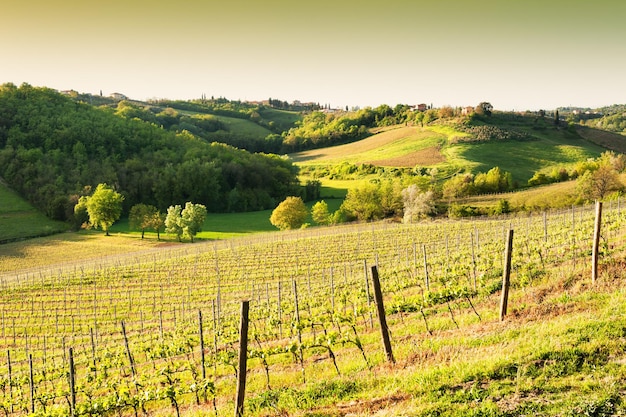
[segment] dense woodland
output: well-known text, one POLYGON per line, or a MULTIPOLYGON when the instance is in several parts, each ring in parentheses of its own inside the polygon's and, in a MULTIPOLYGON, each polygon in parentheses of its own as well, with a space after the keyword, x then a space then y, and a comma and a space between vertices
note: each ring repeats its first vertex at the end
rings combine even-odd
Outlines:
MULTIPOLYGON (((296 168, 288 161, 275 155, 255 154, 223 144, 207 142, 185 130, 173 132, 154 123, 148 123, 135 117, 123 117, 119 115, 130 107, 113 108, 106 106, 96 107, 73 99, 46 88, 5 84, 0 87, 0 175, 7 184, 52 218, 69 220, 73 215, 73 208, 79 197, 100 183, 109 183, 124 195, 125 211, 137 203, 151 204, 161 209, 188 201, 204 204, 209 211, 245 211, 271 208, 287 196, 299 193, 296 168)), ((166 114, 160 116, 164 121, 166 114)))

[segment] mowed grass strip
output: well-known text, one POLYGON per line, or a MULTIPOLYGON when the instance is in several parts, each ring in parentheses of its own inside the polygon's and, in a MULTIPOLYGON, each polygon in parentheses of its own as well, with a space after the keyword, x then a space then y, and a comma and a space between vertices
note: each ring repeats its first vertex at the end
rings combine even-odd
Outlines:
POLYGON ((38 211, 18 195, 4 185, 0 183, 0 244, 25 238, 49 235, 67 230, 67 226, 65 223, 51 220, 38 211))

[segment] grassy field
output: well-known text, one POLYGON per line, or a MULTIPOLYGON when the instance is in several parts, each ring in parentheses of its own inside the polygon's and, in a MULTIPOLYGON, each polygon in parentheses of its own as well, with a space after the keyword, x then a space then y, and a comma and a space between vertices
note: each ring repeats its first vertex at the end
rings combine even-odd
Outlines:
POLYGON ((32 237, 43 236, 61 232, 67 230, 66 223, 53 221, 49 219, 43 214, 38 211, 23 199, 11 190, 7 188, 4 184, 0 183, 0 244, 5 242, 32 237))
POLYGON ((237 135, 245 137, 264 137, 272 133, 270 130, 255 123, 248 120, 238 118, 234 118, 218 115, 214 116, 222 123, 223 123, 229 132, 236 132, 237 135))
MULTIPOLYGON (((450 125, 431 125, 424 128, 413 126, 397 126, 383 131, 360 141, 344 145, 296 153, 289 156, 299 166, 331 166, 346 162, 357 164, 367 163, 380 166, 397 167, 436 167, 441 175, 448 176, 461 170, 474 173, 485 172, 496 166, 512 174, 513 180, 524 186, 536 171, 548 172, 555 168, 570 168, 578 162, 597 157, 608 148, 615 148, 619 135, 608 136, 585 132, 584 138, 567 129, 550 126, 537 125, 533 118, 516 117, 510 120, 505 116, 494 121, 494 125, 502 129, 513 129, 530 135, 535 139, 531 141, 492 141, 481 143, 453 143, 452 138, 467 136, 467 133, 456 130, 450 125), (601 136, 602 140, 596 139, 601 136)), ((321 178, 325 186, 334 186, 334 180, 321 178)), ((349 184, 337 184, 338 188, 352 186, 349 184)))
POLYGON ((429 166, 444 162, 444 158, 439 151, 439 147, 445 142, 445 137, 435 132, 417 127, 409 127, 403 126, 387 130, 362 140, 348 144, 296 153, 289 156, 296 164, 319 165, 337 164, 347 162, 355 164, 366 163, 383 166, 399 166, 412 167, 416 165, 429 166))

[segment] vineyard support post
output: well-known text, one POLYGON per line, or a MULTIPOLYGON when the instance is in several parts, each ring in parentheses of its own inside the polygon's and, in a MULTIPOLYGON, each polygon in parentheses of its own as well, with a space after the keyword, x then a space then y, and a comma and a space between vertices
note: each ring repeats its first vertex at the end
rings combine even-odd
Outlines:
POLYGON ((388 326, 387 325, 382 292, 378 273, 376 265, 371 267, 374 295, 377 308, 384 348, 388 363, 389 362, 395 363, 391 345, 388 326))
POLYGON ((367 264, 367 260, 364 260, 364 268, 366 296, 369 315, 370 328, 373 328, 373 319, 371 311, 371 305, 370 292, 368 274, 367 264))
POLYGON ((73 348, 69 348, 69 377, 70 399, 70 416, 75 416, 76 406, 76 398, 75 375, 75 370, 74 361, 73 348))
POLYGON ((596 200, 596 213, 595 222, 593 243, 592 260, 592 284, 596 285, 595 284, 598 277, 598 268, 599 246, 601 231, 602 206, 602 202, 596 200))
POLYGON ((7 359, 8 377, 9 391, 11 403, 11 414, 13 411, 13 400, 12 379, 12 367, 11 363, 10 350, 7 350, 7 359))
POLYGON ((471 248, 472 268, 472 273, 474 285, 474 290, 476 290, 476 264, 475 247, 474 249, 475 242, 474 233, 470 233, 470 244, 471 248))
POLYGON ((92 349, 92 361, 93 365, 94 375, 95 377, 97 374, 97 369, 96 364, 97 366, 96 353, 96 348, 95 344, 94 333, 92 328, 90 328, 91 347, 92 349))
POLYGON ((30 396, 30 410, 34 415, 35 409, 35 389, 34 384, 33 365, 32 354, 29 354, 29 374, 30 396))
POLYGON ((507 313, 508 301, 508 297, 510 282, 511 262, 512 252, 513 234, 513 229, 508 229, 507 240, 505 252, 505 262, 503 272, 503 277, 502 292, 500 310, 500 321, 503 321, 507 313))
POLYGON ((201 310, 198 311, 199 323, 199 335, 200 341, 201 363, 201 369, 202 379, 204 380, 206 379, 205 356, 205 350, 203 332, 203 319, 201 310))
POLYGON ((136 377, 136 374, 134 360, 131 353, 129 346, 125 325, 124 321, 122 321, 121 324, 124 341, 132 373, 133 377, 136 377))
POLYGON ((246 383, 247 363, 248 326, 249 326, 248 318, 249 314, 249 301, 246 300, 241 302, 240 340, 239 359, 237 382, 235 417, 243 416, 244 412, 245 387, 246 383))
POLYGON ((426 246, 424 243, 422 246, 423 259, 423 263, 425 278, 425 283, 427 291, 430 291, 429 286, 429 274, 427 260, 426 246))

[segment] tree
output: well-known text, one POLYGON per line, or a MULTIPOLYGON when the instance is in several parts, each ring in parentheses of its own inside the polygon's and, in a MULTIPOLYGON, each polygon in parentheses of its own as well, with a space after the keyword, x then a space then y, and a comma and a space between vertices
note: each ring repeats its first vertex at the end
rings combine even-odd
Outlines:
POLYGON ((617 172, 608 165, 601 165, 596 171, 587 171, 577 179, 577 190, 581 198, 587 200, 601 200, 608 194, 613 191, 618 191, 623 189, 624 187, 620 180, 617 172))
POLYGON ((181 213, 181 219, 183 234, 189 237, 193 244, 195 235, 201 230, 207 215, 206 207, 201 204, 194 204, 188 201, 181 213))
POLYGON ((443 185, 443 196, 450 200, 455 198, 468 196, 473 194, 475 192, 474 181, 474 176, 469 173, 464 174, 458 174, 446 181, 443 185))
POLYGON ((493 110, 493 106, 488 102, 482 102, 478 104, 475 109, 475 113, 479 115, 491 116, 493 110))
MULTIPOLYGON (((150 228, 154 228, 154 222, 156 218, 159 213, 157 208, 151 205, 141 204, 142 203, 132 206, 129 215, 129 224, 131 229, 137 229, 141 230, 141 238, 144 239, 145 230, 150 228)), ((157 226, 156 230, 158 234, 158 227, 157 226)))
POLYGON ((366 183, 358 187, 349 190, 341 206, 344 211, 348 213, 354 218, 361 220, 368 221, 380 219, 383 217, 383 210, 381 204, 381 199, 378 185, 370 183, 366 183))
POLYGON ((380 203, 383 215, 384 218, 391 217, 402 216, 403 207, 402 190, 400 182, 388 180, 382 183, 379 188, 380 203))
POLYGON ((330 220, 330 215, 328 210, 328 206, 326 202, 322 200, 316 203, 312 206, 311 213, 313 221, 320 225, 325 225, 329 224, 330 220))
POLYGON ((157 234, 157 240, 160 240, 160 230, 164 228, 165 224, 165 214, 157 210, 158 211, 154 212, 149 221, 149 225, 148 227, 154 230, 157 234))
POLYGON ((180 220, 181 218, 181 213, 182 209, 180 205, 175 205, 168 208, 165 220, 165 229, 166 233, 172 234, 176 236, 180 243, 183 232, 182 224, 180 220))
POLYGON ((112 224, 119 219, 122 209, 123 196, 115 191, 105 183, 100 183, 91 196, 82 196, 75 208, 75 212, 79 212, 85 208, 89 217, 89 222, 93 227, 100 228, 105 232, 106 236, 109 236, 109 229, 112 224))
POLYGON ((289 196, 275 208, 271 214, 270 221, 273 225, 281 230, 300 228, 304 224, 308 214, 308 211, 301 197, 297 197, 289 196))
POLYGON ((417 185, 413 184, 402 191, 402 195, 404 207, 404 215, 403 219, 404 223, 413 223, 427 216, 435 213, 435 200, 434 193, 431 191, 422 192, 417 185))

